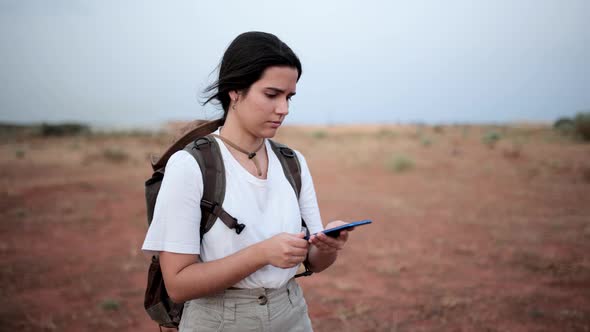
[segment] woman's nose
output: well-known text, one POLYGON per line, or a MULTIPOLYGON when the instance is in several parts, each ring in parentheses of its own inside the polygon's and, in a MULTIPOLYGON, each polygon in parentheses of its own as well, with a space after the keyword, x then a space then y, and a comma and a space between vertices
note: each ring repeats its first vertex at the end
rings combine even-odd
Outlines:
POLYGON ((276 108, 276 112, 277 114, 286 115, 289 113, 289 101, 285 100, 285 101, 279 103, 276 108))

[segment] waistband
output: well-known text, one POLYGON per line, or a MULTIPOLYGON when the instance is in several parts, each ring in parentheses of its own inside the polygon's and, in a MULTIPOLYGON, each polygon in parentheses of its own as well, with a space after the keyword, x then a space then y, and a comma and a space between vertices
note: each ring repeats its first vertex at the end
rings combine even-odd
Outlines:
POLYGON ((213 305, 219 305, 223 303, 223 300, 235 300, 240 303, 259 302, 261 297, 264 297, 270 301, 277 299, 283 296, 289 296, 289 294, 297 294, 296 289, 298 286, 295 279, 290 279, 286 284, 278 288, 259 288, 245 289, 233 288, 227 289, 222 292, 202 298, 191 300, 197 303, 213 305))
POLYGON ((216 296, 233 297, 242 297, 240 296, 246 297, 255 296, 257 297, 261 295, 272 296, 276 294, 280 294, 286 292, 290 288, 296 285, 295 279, 290 279, 286 284, 278 288, 253 288, 249 289, 241 288, 231 288, 227 289, 222 293, 216 294, 216 296))

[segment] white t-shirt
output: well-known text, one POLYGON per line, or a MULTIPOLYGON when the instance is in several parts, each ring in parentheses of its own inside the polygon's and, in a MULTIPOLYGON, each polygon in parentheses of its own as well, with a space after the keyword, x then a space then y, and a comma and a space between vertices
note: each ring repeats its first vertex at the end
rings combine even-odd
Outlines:
MULTIPOLYGON (((268 157, 267 179, 259 179, 248 172, 233 156, 221 140, 217 139, 225 167, 226 187, 223 208, 231 215, 247 226, 239 235, 218 219, 213 226, 205 235, 201 244, 199 231, 201 217, 200 202, 203 190, 203 182, 201 170, 195 159, 187 151, 179 151, 172 155, 167 164, 165 173, 155 207, 153 220, 148 230, 142 249, 149 255, 162 251, 187 254, 199 254, 204 262, 220 259, 282 232, 297 233, 301 232, 301 218, 303 218, 312 234, 323 229, 312 178, 303 155, 296 151, 301 167, 302 188, 298 202, 295 192, 286 178, 279 160, 266 140, 265 145, 268 157)), ((283 269, 267 265, 239 282, 233 287, 244 288, 279 288, 295 275, 297 268, 283 269)))

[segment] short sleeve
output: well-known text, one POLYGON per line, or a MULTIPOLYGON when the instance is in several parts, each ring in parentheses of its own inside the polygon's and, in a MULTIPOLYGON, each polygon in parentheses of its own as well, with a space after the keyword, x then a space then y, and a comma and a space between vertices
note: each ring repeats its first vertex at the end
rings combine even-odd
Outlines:
POLYGON ((164 176, 155 206, 153 219, 145 238, 142 248, 146 254, 152 255, 158 252, 165 251, 186 254, 200 254, 200 236, 199 232, 201 216, 200 203, 202 197, 203 187, 202 173, 196 160, 187 151, 178 151, 172 155, 167 164, 164 176))
POLYGON ((304 156, 299 151, 295 151, 297 155, 301 168, 301 177, 302 185, 299 200, 300 212, 303 219, 306 223, 311 234, 322 231, 324 229, 321 218, 315 190, 312 177, 304 156))

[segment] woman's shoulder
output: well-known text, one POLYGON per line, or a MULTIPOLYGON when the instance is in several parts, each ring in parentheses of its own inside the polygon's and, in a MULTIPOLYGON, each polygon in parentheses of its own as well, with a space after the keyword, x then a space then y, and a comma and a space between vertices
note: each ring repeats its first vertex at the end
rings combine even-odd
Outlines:
POLYGON ((166 165, 166 172, 199 172, 200 174, 200 168, 197 162, 193 156, 188 152, 184 150, 180 150, 171 155, 166 165))

